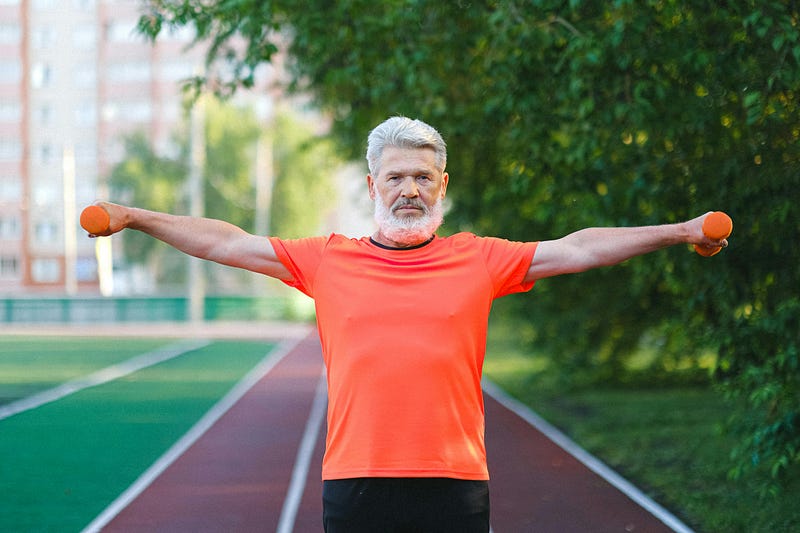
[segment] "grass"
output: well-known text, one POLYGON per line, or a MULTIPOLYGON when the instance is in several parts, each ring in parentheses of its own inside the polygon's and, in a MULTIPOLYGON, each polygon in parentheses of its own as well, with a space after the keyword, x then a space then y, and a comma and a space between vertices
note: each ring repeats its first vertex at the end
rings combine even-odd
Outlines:
POLYGON ((73 338, 68 339, 52 338, 32 339, 28 337, 0 337, 0 405, 35 393, 39 391, 88 374, 105 367, 117 363, 146 352, 173 341, 146 339, 133 339, 122 342, 117 339, 73 338))
POLYGON ((513 342, 503 327, 493 323, 490 333, 485 372, 488 377, 570 436, 575 441, 635 484, 698 532, 788 532, 800 530, 800 508, 797 504, 800 480, 790 480, 782 493, 775 497, 760 497, 751 479, 730 480, 727 474, 732 465, 729 457, 735 441, 723 429, 732 407, 710 386, 677 386, 654 388, 646 383, 627 385, 623 388, 605 387, 559 393, 542 376, 545 363, 513 342))
MULTIPOLYGON (((93 519, 179 438, 245 374, 268 353, 271 345, 254 342, 216 342, 210 345, 142 370, 112 382, 84 390, 47 405, 15 415, 0 422, 0 491, 3 495, 3 503, 0 507, 0 531, 79 531, 93 519)), ((96 366, 104 357, 75 341, 63 338, 59 345, 63 350, 92 361, 87 368, 96 366)), ((113 352, 125 351, 135 344, 137 350, 146 349, 146 343, 116 341, 113 345, 113 352)), ((62 365, 55 365, 56 373, 62 378, 73 373, 61 371, 62 365)), ((56 361, 61 360, 61 352, 55 349, 50 353, 56 361)), ((93 346, 100 351, 105 348, 101 344, 93 346)), ((6 359, 6 352, 0 352, 0 359, 6 359)))

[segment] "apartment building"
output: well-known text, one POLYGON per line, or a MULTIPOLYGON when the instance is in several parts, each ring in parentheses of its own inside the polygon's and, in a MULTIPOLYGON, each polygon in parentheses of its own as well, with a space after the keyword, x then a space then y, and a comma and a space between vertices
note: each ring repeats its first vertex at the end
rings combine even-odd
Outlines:
MULTIPOLYGON (((123 136, 136 130, 144 130, 159 153, 170 153, 170 136, 182 118, 180 81, 200 71, 204 51, 197 47, 188 48, 192 35, 188 31, 164 35, 154 46, 134 31, 141 5, 138 0, 0 0, 0 294, 97 292, 99 285, 95 242, 85 238, 76 221, 80 208, 106 195, 105 180, 111 168, 123 157, 123 136)), ((265 69, 259 87, 245 98, 268 100, 276 97, 265 90, 275 69, 265 69)), ((256 107, 271 107, 270 101, 260 101, 256 107)))

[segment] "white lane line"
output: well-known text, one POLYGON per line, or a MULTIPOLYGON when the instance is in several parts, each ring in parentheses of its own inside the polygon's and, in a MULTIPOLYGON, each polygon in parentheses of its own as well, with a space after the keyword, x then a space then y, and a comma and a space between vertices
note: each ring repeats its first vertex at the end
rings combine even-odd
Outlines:
POLYGON ((154 463, 88 525, 83 529, 82 533, 98 532, 109 523, 187 450, 254 386, 257 382, 267 374, 289 353, 304 339, 300 338, 283 341, 271 351, 222 398, 185 434, 154 463))
POLYGON ((281 533, 292 533, 305 487, 310 465, 319 433, 326 414, 327 397, 326 374, 324 367, 318 383, 309 416, 299 448, 286 498, 284 502, 276 532, 281 533))
POLYGON ((482 382, 483 390, 501 404, 519 416, 576 459, 626 495, 674 531, 678 533, 693 533, 693 530, 623 477, 600 460, 585 450, 563 433, 525 405, 508 395, 500 388, 485 377, 482 382))
POLYGON ((74 379, 57 386, 7 404, 0 407, 0 420, 4 419, 58 400, 79 391, 115 380, 145 368, 206 346, 211 342, 207 340, 185 340, 165 346, 127 360, 121 363, 107 367, 86 376, 74 379))

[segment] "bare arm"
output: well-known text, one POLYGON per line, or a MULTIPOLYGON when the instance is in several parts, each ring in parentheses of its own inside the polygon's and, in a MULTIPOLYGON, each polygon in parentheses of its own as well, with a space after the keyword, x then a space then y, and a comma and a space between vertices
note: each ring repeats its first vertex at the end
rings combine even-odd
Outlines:
POLYGON ((292 279, 291 274, 279 260, 269 239, 265 237, 253 235, 230 223, 213 219, 173 215, 123 206, 106 202, 98 202, 110 215, 110 227, 102 236, 111 235, 127 228, 138 230, 164 242, 189 255, 226 265, 241 268, 287 281, 292 279))
POLYGON ((581 272, 593 268, 617 264, 633 257, 678 244, 699 244, 703 246, 726 246, 728 241, 711 239, 705 236, 702 230, 702 223, 708 213, 683 223, 653 226, 628 227, 590 228, 577 231, 559 239, 540 242, 525 279, 531 281, 562 274, 581 272))

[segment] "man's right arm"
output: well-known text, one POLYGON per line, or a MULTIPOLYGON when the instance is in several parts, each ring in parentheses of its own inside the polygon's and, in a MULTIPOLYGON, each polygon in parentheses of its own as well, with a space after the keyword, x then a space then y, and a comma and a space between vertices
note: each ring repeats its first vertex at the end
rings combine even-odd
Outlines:
POLYGON ((270 241, 267 237, 253 235, 230 223, 213 219, 173 215, 118 205, 106 202, 98 202, 110 215, 109 230, 95 236, 108 236, 127 228, 138 230, 164 242, 189 255, 227 265, 263 274, 289 282, 293 276, 280 261, 270 241))

